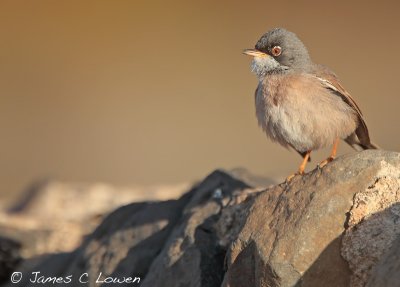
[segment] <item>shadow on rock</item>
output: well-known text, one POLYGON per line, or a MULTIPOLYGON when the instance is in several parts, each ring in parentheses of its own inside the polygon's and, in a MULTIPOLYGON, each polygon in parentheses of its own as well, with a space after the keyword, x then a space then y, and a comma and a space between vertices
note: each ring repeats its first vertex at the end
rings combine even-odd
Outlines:
MULTIPOLYGON (((288 184, 275 185, 262 191, 249 187, 246 183, 220 171, 213 172, 207 178, 178 200, 137 203, 120 208, 108 216, 77 250, 68 254, 51 256, 31 270, 40 270, 48 276, 61 276, 72 275, 75 281, 83 272, 88 274, 89 282, 78 286, 111 286, 116 284, 99 284, 95 282, 100 273, 111 278, 141 277, 140 287, 294 287, 345 287, 378 286, 382 287, 397 286, 382 282, 382 275, 390 279, 385 282, 396 282, 398 272, 399 244, 393 244, 400 234, 400 154, 386 151, 366 151, 340 157, 322 169, 295 178, 288 184)), ((26 281, 21 284, 9 286, 29 286, 26 281)), ((130 282, 117 286, 133 286, 130 282)))
POLYGON ((328 286, 365 286, 373 268, 400 233, 400 227, 397 223, 399 219, 400 185, 400 165, 399 154, 382 151, 369 151, 340 157, 322 170, 316 170, 302 177, 297 177, 288 185, 275 186, 259 194, 250 206, 245 222, 227 252, 227 269, 222 286, 236 287, 255 286, 259 287, 328 286))

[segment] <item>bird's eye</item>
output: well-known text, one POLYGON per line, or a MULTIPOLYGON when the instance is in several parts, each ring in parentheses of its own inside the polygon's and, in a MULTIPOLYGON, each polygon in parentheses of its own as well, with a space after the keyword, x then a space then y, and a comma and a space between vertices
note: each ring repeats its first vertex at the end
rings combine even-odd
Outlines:
POLYGON ((271 50, 272 55, 276 57, 281 55, 282 51, 282 48, 279 46, 274 46, 271 50))

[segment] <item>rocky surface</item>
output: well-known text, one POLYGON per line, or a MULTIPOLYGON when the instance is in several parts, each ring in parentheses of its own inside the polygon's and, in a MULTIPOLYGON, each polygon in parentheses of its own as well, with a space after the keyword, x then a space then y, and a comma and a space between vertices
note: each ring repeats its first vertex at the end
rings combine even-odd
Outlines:
MULTIPOLYGON (((220 171, 214 172, 180 199, 161 202, 134 203, 118 209, 107 217, 87 239, 73 252, 50 255, 31 270, 41 270, 43 275, 65 277, 70 275, 75 283, 83 273, 88 282, 80 286, 166 286, 243 287, 304 286, 308 287, 375 286, 398 286, 400 234, 399 222, 400 182, 400 153, 380 151, 365 151, 340 157, 320 170, 315 170, 303 176, 297 176, 288 184, 273 185, 260 190, 237 178, 220 171), (128 283, 124 277, 140 278, 140 282, 128 283), (125 284, 104 283, 114 279, 125 280, 125 284), (99 275, 104 284, 95 283, 99 275)), ((11 286, 28 286, 26 278, 20 284, 11 286)))
POLYGON ((0 211, 0 234, 21 242, 21 256, 26 259, 50 253, 67 252, 74 250, 81 244, 84 236, 91 233, 98 226, 105 216, 118 207, 133 202, 148 200, 177 198, 189 189, 187 183, 172 185, 141 187, 117 187, 102 183, 85 184, 81 183, 69 183, 47 180, 43 180, 32 184, 25 192, 24 196, 18 200, 10 207, 6 207, 0 211))
POLYGON ((382 256, 380 261, 375 266, 373 269, 370 277, 367 284, 367 287, 396 287, 400 286, 400 235, 393 243, 391 248, 382 256))
MULTIPOLYGON (((375 266, 377 262, 391 246, 396 239, 400 234, 400 169, 392 165, 385 161, 381 161, 380 168, 374 177, 372 182, 363 190, 355 194, 349 216, 348 225, 342 243, 342 254, 348 263, 351 270, 352 270, 351 285, 355 287, 364 286, 371 274, 371 269, 375 266)), ((396 286, 394 285, 378 285, 381 286, 396 286)))
POLYGON ((0 284, 7 282, 11 273, 18 265, 21 260, 20 251, 21 246, 20 243, 15 241, 8 238, 0 237, 0 284))
POLYGON ((288 185, 276 186, 260 194, 255 200, 236 240, 232 243, 227 257, 228 267, 223 286, 298 286, 364 286, 370 275, 370 268, 376 264, 381 256, 390 246, 400 230, 396 225, 398 219, 397 204, 400 200, 399 180, 400 162, 399 154, 393 153, 368 151, 345 156, 333 162, 320 171, 316 170, 302 177, 297 177, 288 185))

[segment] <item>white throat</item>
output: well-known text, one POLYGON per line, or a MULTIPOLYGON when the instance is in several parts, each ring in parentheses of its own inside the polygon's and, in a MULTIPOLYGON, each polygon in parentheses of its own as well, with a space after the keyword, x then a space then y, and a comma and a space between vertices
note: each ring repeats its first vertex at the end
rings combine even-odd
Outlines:
POLYGON ((280 65, 273 57, 269 56, 267 57, 254 57, 254 58, 251 65, 251 69, 254 74, 256 74, 259 80, 262 81, 268 73, 273 71, 277 69, 280 65))

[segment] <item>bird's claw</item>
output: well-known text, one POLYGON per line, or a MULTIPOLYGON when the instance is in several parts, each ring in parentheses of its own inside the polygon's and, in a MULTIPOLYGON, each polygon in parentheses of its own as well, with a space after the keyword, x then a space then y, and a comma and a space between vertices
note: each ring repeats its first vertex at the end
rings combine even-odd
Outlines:
POLYGON ((286 178, 285 183, 285 184, 289 184, 293 178, 299 175, 303 175, 305 173, 303 172, 297 172, 295 173, 290 175, 286 178))
POLYGON ((331 156, 329 157, 318 164, 317 167, 320 170, 321 169, 329 163, 333 161, 335 159, 333 158, 335 157, 331 156))

